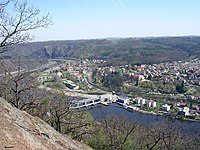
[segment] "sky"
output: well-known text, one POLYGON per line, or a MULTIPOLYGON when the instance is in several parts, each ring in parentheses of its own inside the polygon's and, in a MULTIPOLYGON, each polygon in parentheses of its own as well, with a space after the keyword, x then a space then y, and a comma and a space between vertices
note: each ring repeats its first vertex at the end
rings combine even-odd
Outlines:
POLYGON ((30 32, 36 36, 35 41, 58 40, 94 39, 117 37, 123 38, 124 37, 140 37, 173 36, 200 35, 200 0, 29 0, 29 3, 41 10, 41 15, 50 13, 53 19, 54 24, 45 29, 38 29, 30 32))

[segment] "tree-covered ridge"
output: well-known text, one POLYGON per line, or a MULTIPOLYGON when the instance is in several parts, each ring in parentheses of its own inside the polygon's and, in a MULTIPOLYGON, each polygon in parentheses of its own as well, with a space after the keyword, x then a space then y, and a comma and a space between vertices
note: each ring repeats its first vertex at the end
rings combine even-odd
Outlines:
POLYGON ((65 41, 58 41, 38 42, 25 44, 16 46, 17 51, 13 51, 12 55, 16 56, 16 52, 23 55, 28 56, 40 58, 60 58, 69 57, 89 59, 100 59, 107 60, 107 64, 112 65, 118 65, 130 63, 156 63, 170 61, 179 60, 183 60, 192 57, 192 58, 200 56, 200 37, 196 36, 190 36, 186 37, 169 37, 147 38, 137 38, 115 39, 105 39, 87 40, 65 41))

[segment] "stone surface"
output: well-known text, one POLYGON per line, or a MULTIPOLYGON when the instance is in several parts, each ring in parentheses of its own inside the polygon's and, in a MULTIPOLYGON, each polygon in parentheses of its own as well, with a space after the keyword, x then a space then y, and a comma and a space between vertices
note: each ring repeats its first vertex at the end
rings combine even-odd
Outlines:
POLYGON ((40 119, 36 117, 34 117, 25 112, 19 110, 12 106, 4 100, 0 98, 0 150, 55 150, 90 150, 91 148, 84 144, 80 142, 73 140, 69 137, 63 135, 59 133, 46 123, 40 119))

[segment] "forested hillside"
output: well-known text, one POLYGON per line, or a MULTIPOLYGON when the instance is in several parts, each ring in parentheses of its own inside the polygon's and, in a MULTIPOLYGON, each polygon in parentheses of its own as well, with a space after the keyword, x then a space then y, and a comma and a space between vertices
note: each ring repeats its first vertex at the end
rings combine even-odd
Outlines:
POLYGON ((93 59, 102 59, 107 60, 107 64, 112 65, 117 65, 131 63, 156 63, 168 61, 178 60, 182 60, 190 58, 200 57, 200 37, 196 36, 190 36, 186 37, 169 37, 147 38, 130 38, 122 39, 112 38, 106 39, 88 40, 66 41, 59 41, 37 42, 18 45, 12 48, 14 51, 4 54, 4 56, 16 56, 22 56, 38 58, 61 58, 68 57, 93 59))

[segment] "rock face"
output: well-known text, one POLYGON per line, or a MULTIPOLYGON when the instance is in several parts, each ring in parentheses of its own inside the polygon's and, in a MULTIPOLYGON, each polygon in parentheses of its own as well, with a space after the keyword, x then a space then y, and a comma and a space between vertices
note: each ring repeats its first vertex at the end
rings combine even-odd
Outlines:
POLYGON ((25 112, 19 110, 11 106, 11 105, 1 98, 0 99, 0 150, 90 150, 91 148, 84 144, 80 142, 72 140, 72 139, 59 133, 46 123, 40 119, 36 117, 34 117, 25 112))

